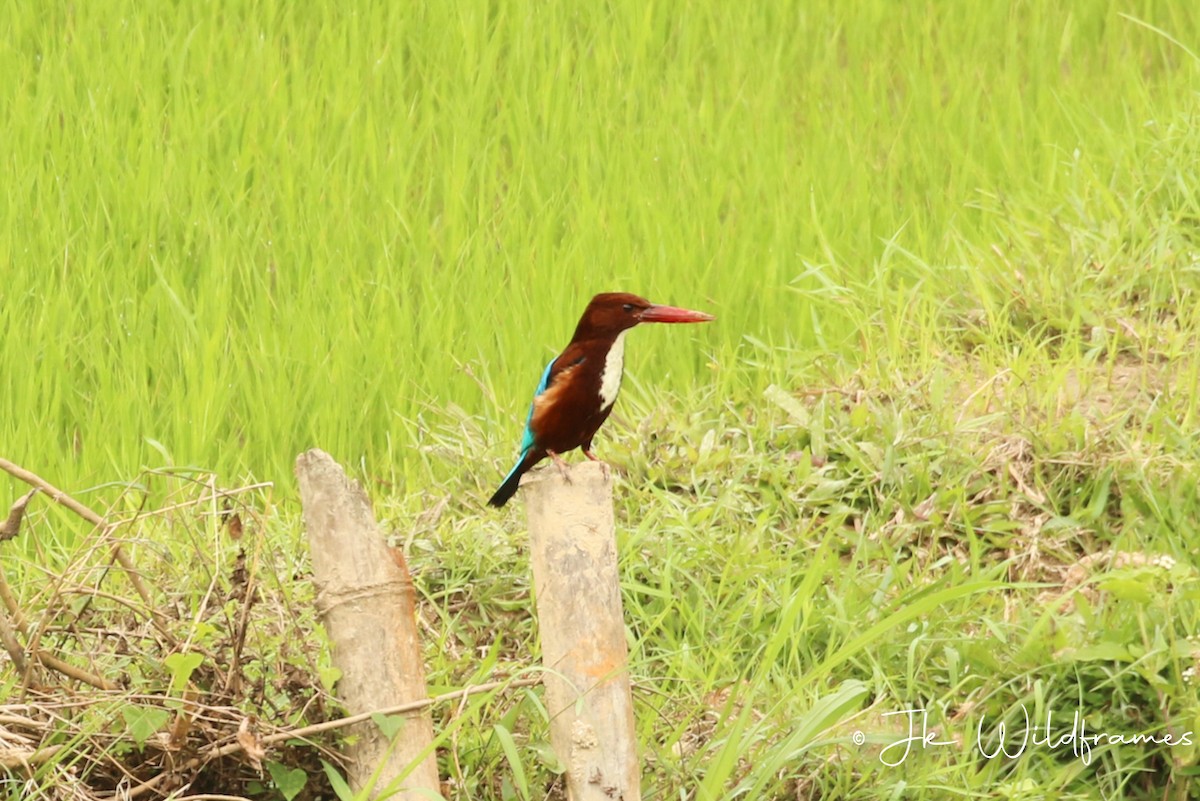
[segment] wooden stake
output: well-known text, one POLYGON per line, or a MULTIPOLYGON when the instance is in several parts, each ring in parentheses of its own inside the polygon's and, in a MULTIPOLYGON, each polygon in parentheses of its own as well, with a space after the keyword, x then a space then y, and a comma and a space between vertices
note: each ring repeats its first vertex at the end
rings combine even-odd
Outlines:
POLYGON ((551 717, 552 747, 567 770, 568 798, 572 801, 640 801, 640 767, 638 763, 623 614, 617 565, 611 480, 604 465, 585 461, 569 470, 569 484, 557 469, 550 468, 528 475, 522 485, 531 539, 531 558, 544 665, 547 709, 551 717))
MULTIPOLYGON (((305 522, 311 550, 318 608, 332 643, 334 664, 343 672, 336 689, 351 715, 425 700, 427 693, 415 615, 415 591, 401 551, 389 547, 377 526, 366 494, 327 453, 313 449, 299 456, 296 465, 305 522)), ((373 790, 377 794, 407 772, 398 785, 403 791, 387 798, 420 801, 440 797, 436 760, 432 750, 432 722, 427 708, 407 716, 392 745, 374 722, 367 721, 349 729, 359 737, 350 752, 350 784, 357 792, 369 784, 373 771, 384 765, 373 790)))

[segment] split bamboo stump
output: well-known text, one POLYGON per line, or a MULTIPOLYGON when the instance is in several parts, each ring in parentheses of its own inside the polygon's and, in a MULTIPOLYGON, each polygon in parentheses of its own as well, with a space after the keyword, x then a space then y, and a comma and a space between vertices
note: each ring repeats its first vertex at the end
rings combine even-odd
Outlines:
MULTIPOLYGON (((298 456, 296 467, 317 592, 317 607, 332 642, 334 664, 342 671, 337 693, 352 715, 427 699, 421 650, 416 627, 414 587, 401 551, 389 547, 378 528, 366 494, 327 453, 314 449, 298 456)), ((349 781, 356 793, 367 786, 375 769, 382 767, 372 798, 393 784, 402 791, 387 798, 413 801, 440 797, 436 759, 432 751, 432 721, 428 710, 409 714, 391 744, 372 720, 351 728, 359 737, 349 752, 349 781)))
POLYGON ((521 487, 531 539, 531 560, 545 674, 546 705, 551 719, 551 745, 567 770, 568 798, 572 801, 640 801, 640 777, 617 561, 611 479, 606 468, 597 462, 583 462, 569 469, 569 483, 556 468, 548 468, 527 476, 521 487))

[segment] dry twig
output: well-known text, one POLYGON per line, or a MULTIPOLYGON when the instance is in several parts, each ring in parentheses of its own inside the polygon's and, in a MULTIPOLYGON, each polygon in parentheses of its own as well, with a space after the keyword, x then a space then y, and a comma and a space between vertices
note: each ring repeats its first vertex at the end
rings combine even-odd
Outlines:
MULTIPOLYGON (((443 702, 457 700, 503 688, 515 688, 531 686, 541 683, 542 679, 538 677, 490 682, 461 689, 418 701, 307 726, 284 730, 256 739, 257 745, 264 746, 292 739, 298 739, 368 721, 377 715, 398 715, 414 712, 443 702)), ((206 762, 244 750, 243 737, 221 746, 212 748, 204 754, 193 758, 181 765, 178 770, 184 772, 194 770, 206 762)), ((124 792, 122 798, 135 798, 153 790, 160 783, 166 779, 168 774, 160 774, 124 792)))
POLYGON ((0 526, 0 541, 2 541, 16 537, 19 532, 20 526, 26 507, 33 496, 40 490, 36 486, 20 498, 12 505, 7 519, 0 526))
MULTIPOLYGON (((51 499, 69 509, 102 531, 103 535, 107 535, 114 526, 97 513, 39 476, 1 457, 0 468, 22 481, 46 493, 51 499)), ((152 614, 158 617, 150 595, 140 575, 119 544, 114 544, 112 554, 126 572, 136 591, 152 614)))

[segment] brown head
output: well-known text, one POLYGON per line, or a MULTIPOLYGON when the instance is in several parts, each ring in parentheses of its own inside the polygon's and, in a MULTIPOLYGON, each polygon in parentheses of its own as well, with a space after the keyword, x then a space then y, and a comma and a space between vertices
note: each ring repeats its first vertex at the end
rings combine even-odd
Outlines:
POLYGON ((671 306, 656 305, 641 297, 628 293, 602 293, 593 297, 580 320, 572 341, 600 339, 613 339, 622 332, 641 323, 694 323, 711 321, 715 319, 712 315, 671 306))

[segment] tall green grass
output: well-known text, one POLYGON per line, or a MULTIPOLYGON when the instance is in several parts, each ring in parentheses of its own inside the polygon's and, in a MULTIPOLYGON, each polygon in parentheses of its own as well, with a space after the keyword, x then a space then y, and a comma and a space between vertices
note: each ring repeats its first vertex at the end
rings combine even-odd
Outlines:
MULTIPOLYGON (((0 59, 9 89, 0 96, 2 314, 0 436, 8 454, 74 486, 171 462, 279 478, 300 449, 320 444, 372 474, 400 477, 418 489, 431 475, 414 450, 451 407, 481 419, 488 433, 474 464, 436 466, 435 477, 499 469, 541 365, 564 342, 589 295, 613 287, 715 311, 720 322, 701 330, 638 332, 630 368, 654 392, 713 384, 723 396, 752 398, 774 379, 809 373, 821 353, 852 363, 925 345, 943 305, 996 306, 994 279, 1015 258, 1034 286, 1056 296, 1073 285, 1085 256, 1064 233, 1072 226, 1116 225, 1112 270, 1124 270, 1156 237, 1140 168, 1171 133, 1190 141, 1197 63, 1153 25, 1186 43, 1195 39, 1197 12, 1182 3, 993 4, 765 4, 750 12, 724 4, 396 4, 366 8, 263 2, 113 2, 40 7, 11 3, 0 59)), ((1178 175, 1183 204, 1162 210, 1169 217, 1195 210, 1187 175, 1178 175)), ((1055 297, 1072 317, 1105 299, 1055 297)))

